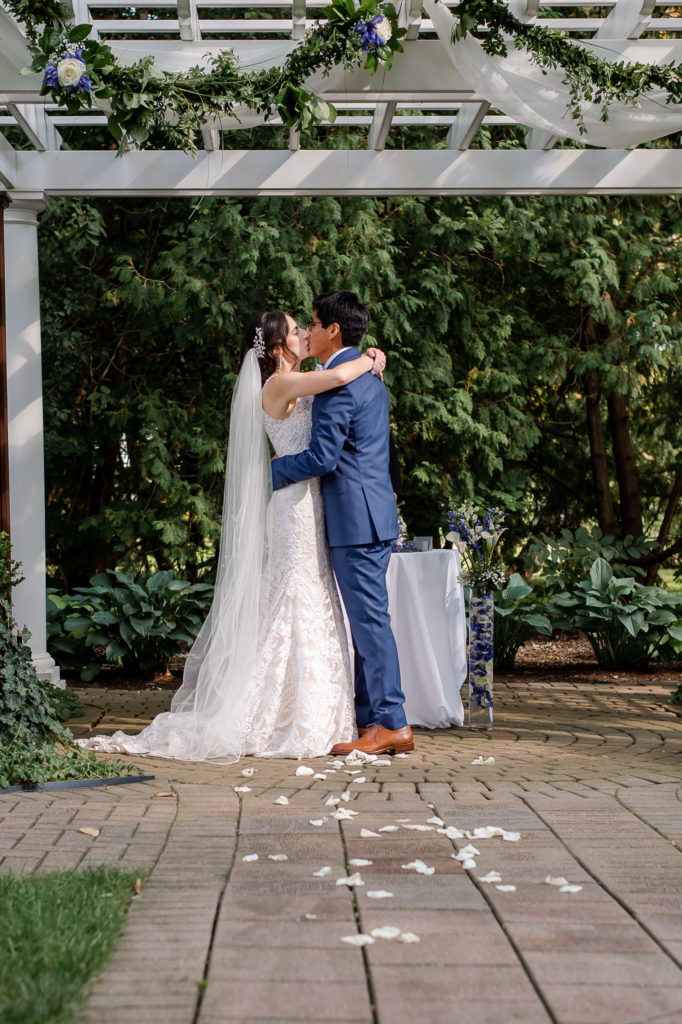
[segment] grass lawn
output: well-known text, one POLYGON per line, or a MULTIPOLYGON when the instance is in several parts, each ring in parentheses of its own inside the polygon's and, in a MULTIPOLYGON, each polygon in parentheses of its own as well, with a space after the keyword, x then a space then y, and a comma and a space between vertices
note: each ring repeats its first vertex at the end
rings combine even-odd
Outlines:
POLYGON ((141 872, 117 870, 106 866, 81 871, 65 870, 25 877, 13 874, 0 875, 0 1019, 3 1024, 70 1024, 81 1006, 90 980, 105 962, 126 919, 126 910, 141 872))

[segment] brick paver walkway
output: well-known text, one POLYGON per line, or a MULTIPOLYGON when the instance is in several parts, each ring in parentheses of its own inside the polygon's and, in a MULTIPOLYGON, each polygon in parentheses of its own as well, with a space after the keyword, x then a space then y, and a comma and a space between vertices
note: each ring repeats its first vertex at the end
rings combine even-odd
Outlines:
MULTIPOLYGON (((222 767, 137 759, 156 780, 112 788, 0 796, 0 870, 31 871, 109 861, 152 870, 139 898, 134 901, 112 959, 93 986, 82 1024, 300 1024, 414 1024, 489 1024, 682 1024, 682 718, 665 704, 670 688, 615 682, 600 684, 518 683, 497 686, 496 727, 491 737, 462 730, 419 732, 416 752, 381 765, 331 764, 331 757, 305 762, 324 778, 296 774, 297 762, 248 760, 222 767), (435 818, 460 830, 492 825, 520 833, 520 840, 474 839, 476 868, 465 870, 453 856, 471 840, 442 832, 435 818), (419 943, 380 937, 360 949, 339 940, 387 926, 419 936, 419 943), (582 890, 563 893, 543 879, 561 875, 582 890), (357 871, 365 885, 337 885, 337 880, 357 871), (434 872, 423 875, 402 867, 418 859, 434 872), (77 832, 85 823, 102 830, 96 839, 77 832), (472 765, 478 755, 495 757, 494 764, 472 765), (339 808, 358 813, 335 820, 339 808), (481 881, 494 869, 500 882, 481 881)), ((169 704, 169 693, 89 690, 81 691, 87 717, 73 731, 136 729, 169 704)))

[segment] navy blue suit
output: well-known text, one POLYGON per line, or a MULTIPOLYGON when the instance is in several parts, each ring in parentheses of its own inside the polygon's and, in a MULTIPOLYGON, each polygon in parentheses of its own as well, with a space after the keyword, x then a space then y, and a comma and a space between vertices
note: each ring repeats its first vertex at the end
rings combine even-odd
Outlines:
MULTIPOLYGON (((368 372, 349 384, 315 396, 311 444, 305 452, 276 459, 271 463, 274 490, 311 477, 320 477, 325 510, 327 534, 332 551, 333 566, 350 623, 355 653, 355 690, 357 725, 362 728, 375 721, 389 729, 399 729, 406 725, 397 652, 390 624, 385 576, 394 540, 398 534, 396 505, 389 474, 389 403, 385 385, 368 372)), ((334 358, 334 365, 357 358, 360 352, 351 347, 334 358)))

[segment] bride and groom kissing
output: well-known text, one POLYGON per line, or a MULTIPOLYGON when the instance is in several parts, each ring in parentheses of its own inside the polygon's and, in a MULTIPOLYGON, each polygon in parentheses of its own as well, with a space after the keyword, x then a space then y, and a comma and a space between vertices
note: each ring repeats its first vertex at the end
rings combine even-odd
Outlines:
POLYGON ((182 682, 169 711, 158 716, 137 737, 119 733, 79 741, 91 749, 228 763, 244 755, 301 758, 361 750, 369 754, 413 750, 412 732, 405 718, 397 652, 391 629, 385 578, 393 543, 398 533, 396 504, 389 473, 389 400, 381 375, 386 359, 378 348, 361 355, 358 346, 369 323, 367 308, 352 291, 335 291, 316 298, 310 323, 302 329, 287 312, 266 312, 254 318, 247 331, 248 349, 233 393, 221 538, 212 608, 188 656, 182 682), (349 621, 354 653, 354 686, 337 582, 349 621), (316 373, 301 373, 299 364, 310 355, 321 360, 316 373), (268 438, 276 455, 271 461, 268 438))

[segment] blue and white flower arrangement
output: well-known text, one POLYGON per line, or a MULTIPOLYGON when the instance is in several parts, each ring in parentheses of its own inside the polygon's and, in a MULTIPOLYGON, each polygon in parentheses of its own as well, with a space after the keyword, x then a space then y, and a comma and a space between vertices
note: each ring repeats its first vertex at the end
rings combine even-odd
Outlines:
POLYGON ((382 14, 378 14, 366 22, 360 23, 356 25, 354 31, 362 37, 362 47, 365 52, 369 52, 371 48, 379 49, 387 44, 392 35, 392 29, 390 21, 382 14))
POLYGON ((59 57, 52 57, 45 66, 43 83, 51 89, 67 89, 90 93, 92 86, 91 80, 87 73, 87 65, 83 57, 84 52, 82 47, 66 44, 59 57))
POLYGON ((392 550, 395 552, 399 552, 414 551, 414 546, 413 542, 407 539, 407 526, 400 513, 398 516, 398 536, 394 543, 392 550))
POLYGON ((503 524, 506 514, 498 508, 490 508, 485 511, 481 510, 471 503, 464 503, 457 509, 448 511, 448 523, 450 531, 446 537, 460 552, 464 569, 459 580, 463 585, 488 590, 497 588, 505 582, 504 566, 492 564, 498 542, 504 530, 503 524))

